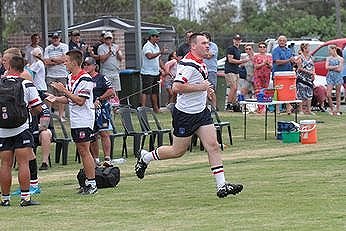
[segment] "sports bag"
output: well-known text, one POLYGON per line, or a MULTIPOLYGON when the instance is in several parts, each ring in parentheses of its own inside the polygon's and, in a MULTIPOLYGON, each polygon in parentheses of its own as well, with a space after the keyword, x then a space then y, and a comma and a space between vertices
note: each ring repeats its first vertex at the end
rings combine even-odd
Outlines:
MULTIPOLYGON (((120 170, 118 167, 114 166, 112 167, 96 167, 95 170, 95 177, 96 183, 98 188, 105 188, 114 187, 119 183, 120 179, 120 170)), ((80 169, 80 170, 77 175, 77 178, 80 186, 83 187, 85 186, 85 182, 86 178, 85 174, 84 169, 80 169)))
POLYGON ((22 81, 25 79, 19 78, 7 78, 5 77, 0 79, 0 114, 1 112, 0 119, 0 128, 16 128, 21 126, 27 121, 28 117, 28 110, 26 104, 24 100, 24 91, 22 85, 22 81))

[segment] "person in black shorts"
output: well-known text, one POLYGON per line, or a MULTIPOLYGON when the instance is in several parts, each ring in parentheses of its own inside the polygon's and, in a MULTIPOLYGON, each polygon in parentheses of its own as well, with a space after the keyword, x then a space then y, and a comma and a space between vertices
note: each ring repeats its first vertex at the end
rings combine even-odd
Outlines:
POLYGON ((177 101, 172 113, 173 121, 173 146, 162 146, 157 148, 150 152, 142 149, 137 156, 138 160, 135 166, 135 171, 138 178, 144 178, 145 171, 148 165, 151 161, 178 158, 185 154, 191 142, 191 138, 194 133, 198 135, 207 151, 211 170, 215 178, 217 190, 217 196, 221 198, 225 197, 231 194, 234 195, 242 191, 243 187, 241 184, 233 184, 226 182, 224 172, 219 145, 217 141, 216 132, 210 112, 206 105, 207 97, 211 100, 216 97, 213 89, 207 78, 207 70, 203 60, 207 55, 209 51, 209 40, 203 34, 197 33, 191 35, 190 40, 190 52, 178 63, 177 72, 173 85, 173 90, 177 95, 177 101))

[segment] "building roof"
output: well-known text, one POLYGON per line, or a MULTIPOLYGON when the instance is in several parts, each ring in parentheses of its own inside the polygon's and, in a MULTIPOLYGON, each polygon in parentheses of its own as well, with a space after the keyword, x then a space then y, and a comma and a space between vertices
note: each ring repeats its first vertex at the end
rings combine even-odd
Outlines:
MULTIPOLYGON (((103 16, 99 18, 88 22, 73 25, 68 27, 68 31, 72 31, 77 29, 80 31, 108 31, 123 30, 127 32, 134 32, 135 30, 135 20, 125 19, 119 17, 109 16, 103 16)), ((175 33, 175 30, 173 26, 169 25, 155 24, 153 23, 141 22, 141 28, 142 32, 146 32, 152 29, 155 29, 161 32, 168 32, 175 33)), ((48 34, 51 36, 52 32, 48 34)))

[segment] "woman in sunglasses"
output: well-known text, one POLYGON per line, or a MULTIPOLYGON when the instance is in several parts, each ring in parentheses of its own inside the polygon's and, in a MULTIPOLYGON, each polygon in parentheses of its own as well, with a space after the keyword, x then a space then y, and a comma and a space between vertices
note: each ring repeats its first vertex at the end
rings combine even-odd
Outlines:
MULTIPOLYGON (((266 51, 266 43, 264 42, 260 42, 259 41, 258 46, 259 53, 255 55, 253 60, 254 64, 254 77, 253 81, 256 94, 260 92, 263 88, 268 88, 269 84, 271 71, 272 67, 272 59, 271 55, 267 54, 266 51)), ((258 107, 258 113, 264 113, 265 107, 260 105, 258 107)))

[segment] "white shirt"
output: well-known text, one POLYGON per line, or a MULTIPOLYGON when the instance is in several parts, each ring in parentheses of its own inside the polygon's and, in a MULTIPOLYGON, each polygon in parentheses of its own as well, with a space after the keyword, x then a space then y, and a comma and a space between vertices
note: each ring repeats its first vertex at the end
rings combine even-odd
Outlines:
MULTIPOLYGON (((119 46, 113 43, 111 48, 112 52, 112 53, 105 61, 100 63, 100 73, 104 75, 109 76, 115 75, 118 76, 119 74, 120 67, 120 63, 117 57, 116 51, 117 51, 119 46)), ((109 46, 105 44, 103 44, 98 47, 98 51, 97 51, 99 55, 104 55, 108 53, 109 51, 109 46)))
MULTIPOLYGON (((28 108, 34 107, 40 105, 42 102, 40 98, 36 88, 31 81, 27 80, 23 80, 22 82, 22 86, 24 91, 24 101, 26 104, 28 108)), ((29 128, 29 117, 26 122, 24 124, 17 128, 0 128, 0 137, 3 138, 12 137, 17 135, 29 128)), ((18 76, 5 76, 8 78, 15 78, 18 76)))
POLYGON ((45 80, 45 68, 44 64, 41 60, 37 59, 30 65, 30 69, 35 73, 33 80, 34 85, 35 85, 38 90, 42 90, 46 91, 47 90, 47 86, 45 80))
POLYGON ((71 128, 81 128, 88 127, 93 129, 95 118, 95 111, 93 101, 93 89, 94 85, 91 76, 83 70, 76 76, 72 76, 71 74, 68 76, 67 89, 75 95, 86 98, 85 103, 81 106, 76 104, 69 99, 70 120, 71 124, 71 128))
MULTIPOLYGON (((189 52, 178 64, 177 69, 177 74, 174 80, 176 82, 186 83, 191 84, 197 84, 203 82, 207 77, 207 71, 206 66, 203 62, 198 60, 189 52), (189 63, 198 67, 198 69, 189 65, 189 63), (203 77, 202 72, 204 75, 203 77)), ((183 93, 177 95, 177 101, 175 105, 176 108, 181 111, 190 114, 200 113, 205 109, 206 105, 207 95, 207 91, 195 91, 197 92, 183 93)))
MULTIPOLYGON (((67 53, 69 49, 67 44, 63 43, 59 42, 61 43, 57 46, 55 46, 52 44, 50 45, 45 48, 44 57, 46 59, 57 57, 59 57, 66 54, 67 53)), ((47 77, 54 78, 65 78, 67 75, 67 71, 65 66, 62 62, 62 64, 52 65, 47 65, 47 77)))
MULTIPOLYGON (((32 50, 35 49, 35 48, 30 45, 32 44, 27 44, 29 45, 25 46, 24 50, 25 54, 25 58, 28 60, 28 64, 31 65, 35 60, 34 56, 31 53, 32 50)), ((43 51, 44 52, 42 47, 38 46, 37 45, 38 49, 39 47, 43 55, 43 51)))
POLYGON ((142 65, 140 73, 146 75, 151 75, 155 76, 160 74, 159 70, 160 70, 159 60, 160 56, 160 55, 152 59, 148 59, 146 56, 146 54, 151 53, 156 53, 160 52, 160 48, 159 47, 156 43, 154 44, 153 44, 148 40, 146 44, 143 46, 142 51, 143 55, 142 56, 142 65))

